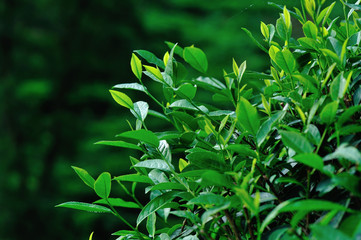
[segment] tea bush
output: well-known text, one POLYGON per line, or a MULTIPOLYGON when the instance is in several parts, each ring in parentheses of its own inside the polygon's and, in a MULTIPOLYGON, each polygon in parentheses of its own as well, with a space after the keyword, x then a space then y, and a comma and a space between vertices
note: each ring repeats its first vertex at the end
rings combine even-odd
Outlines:
POLYGON ((357 11, 361 10, 359 3, 351 4, 341 1, 344 14, 343 19, 330 17, 336 2, 324 7, 325 0, 302 0, 300 9, 277 6, 283 10, 275 25, 261 22, 262 41, 258 41, 247 29, 243 29, 270 58, 270 70, 263 73, 246 70, 246 61, 239 65, 233 60, 232 71, 224 71, 224 80, 219 80, 207 75, 208 63, 205 53, 194 45, 183 48, 176 44, 166 42, 170 49, 161 60, 149 51, 136 50, 131 56, 131 68, 139 83, 124 83, 114 86, 110 92, 115 101, 133 114, 136 122, 129 122, 130 130, 117 135, 118 140, 96 143, 136 150, 141 154, 137 157, 130 156, 133 173, 114 177, 106 171, 95 179, 85 170, 77 167, 72 167, 86 185, 93 189, 100 199, 93 203, 67 202, 57 206, 101 213, 112 213, 130 228, 112 233, 120 239, 303 239, 355 239, 361 236, 361 193, 360 188, 361 154, 359 150, 360 137, 361 95, 361 50, 359 46, 361 39, 360 20, 357 11), (118 208, 139 208, 139 214, 134 225, 119 214, 118 208), (134 200, 130 202, 110 195, 112 184, 119 184, 120 188, 134 200), (123 91, 133 90, 146 95, 150 101, 133 101, 123 91), (164 95, 158 96, 148 90, 146 84, 149 80, 158 82, 164 95), (302 26, 304 37, 292 38, 292 21, 298 21, 302 26), (147 127, 153 120, 163 121, 168 130, 156 131, 147 127), (144 205, 137 199, 139 184, 149 196, 149 201, 144 205), (201 77, 189 77, 186 70, 189 66, 201 73, 201 77), (127 187, 126 182, 131 182, 131 188, 127 187))

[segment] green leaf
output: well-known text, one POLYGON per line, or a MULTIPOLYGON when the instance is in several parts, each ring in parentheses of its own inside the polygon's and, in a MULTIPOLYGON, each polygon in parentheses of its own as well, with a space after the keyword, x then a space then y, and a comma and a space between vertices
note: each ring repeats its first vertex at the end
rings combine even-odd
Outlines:
POLYGON ((173 49, 175 45, 174 53, 180 56, 181 57, 183 57, 183 48, 182 48, 178 45, 174 43, 167 41, 165 41, 165 42, 170 49, 173 49))
POLYGON ((142 210, 138 216, 137 221, 137 226, 146 218, 153 213, 162 208, 173 200, 175 196, 174 192, 167 192, 153 199, 145 206, 144 206, 142 210))
POLYGON ((291 148, 297 153, 311 153, 313 150, 313 148, 306 138, 299 133, 295 132, 283 131, 279 131, 279 132, 282 137, 282 141, 286 146, 291 148))
POLYGON ((169 107, 172 108, 178 108, 191 110, 198 111, 198 109, 194 106, 187 100, 185 99, 180 99, 182 100, 178 100, 172 103, 169 107))
POLYGON ((112 90, 109 90, 113 98, 116 102, 122 106, 123 106, 129 109, 133 109, 134 108, 132 100, 125 94, 121 92, 112 90))
POLYGON ((255 137, 260 125, 260 121, 258 116, 257 109, 250 104, 245 98, 241 97, 238 103, 236 111, 237 119, 237 121, 241 124, 244 129, 248 131, 255 137))
POLYGON ((361 188, 361 183, 360 178, 354 175, 350 175, 349 173, 344 172, 332 177, 332 181, 335 185, 340 186, 348 190, 354 195, 360 197, 361 197, 360 186, 361 188))
POLYGON ((151 159, 153 160, 148 160, 142 161, 134 165, 134 167, 141 167, 153 169, 157 169, 165 171, 171 171, 171 170, 169 166, 164 160, 160 159, 151 159))
POLYGON ((129 202, 124 200, 120 198, 108 198, 108 201, 106 199, 100 199, 94 202, 94 203, 99 204, 103 204, 108 205, 108 202, 109 200, 110 205, 114 207, 134 208, 140 208, 139 205, 133 202, 129 202))
POLYGON ((153 237, 154 238, 156 230, 156 222, 157 216, 156 218, 156 213, 153 212, 153 213, 148 216, 147 219, 146 227, 149 234, 149 236, 153 237))
POLYGON ((348 7, 357 11, 361 11, 361 6, 359 5, 348 3, 346 1, 345 5, 349 6, 348 7))
POLYGON ((189 47, 184 48, 183 54, 184 60, 188 63, 194 68, 199 71, 203 73, 206 73, 208 68, 208 63, 207 58, 203 51, 200 49, 193 46, 189 47))
POLYGON ((273 115, 262 124, 257 133, 257 137, 256 135, 257 141, 257 145, 260 146, 264 141, 274 125, 275 124, 285 116, 286 112, 287 111, 280 111, 273 115))
POLYGON ((87 171, 83 169, 78 167, 72 166, 72 167, 74 170, 84 183, 93 189, 94 189, 94 184, 95 180, 94 179, 87 171))
POLYGON ((329 240, 332 235, 332 237, 333 240, 352 240, 347 235, 340 231, 328 225, 313 224, 312 226, 311 224, 311 232, 313 237, 318 240, 329 240))
POLYGON ((295 71, 296 67, 296 61, 291 52, 287 49, 284 49, 281 51, 276 52, 275 57, 275 61, 278 66, 283 70, 288 73, 291 74, 295 71))
POLYGON ((284 18, 281 14, 281 16, 278 20, 277 18, 276 25, 276 30, 280 38, 285 41, 289 38, 288 31, 288 29, 285 23, 284 18))
POLYGON ((247 29, 246 28, 242 28, 243 32, 244 30, 245 32, 258 47, 266 53, 268 53, 268 50, 254 38, 253 34, 247 29))
POLYGON ((93 239, 93 235, 94 233, 93 231, 89 237, 89 240, 92 240, 93 239))
POLYGON ((280 211, 281 212, 302 211, 308 211, 306 212, 315 211, 323 211, 334 210, 345 211, 350 212, 351 210, 337 203, 332 202, 323 200, 315 199, 307 199, 305 200, 301 200, 293 202, 283 207, 280 211))
POLYGON ((235 151, 234 152, 238 153, 239 156, 250 156, 254 158, 258 157, 257 156, 257 153, 253 150, 252 150, 250 146, 246 144, 231 144, 226 147, 227 150, 235 151))
POLYGON ((138 57, 133 53, 132 52, 131 63, 130 62, 132 71, 136 77, 140 80, 142 76, 142 64, 138 57))
POLYGON ((307 49, 318 50, 319 46, 318 42, 316 40, 306 37, 302 37, 297 40, 301 45, 303 47, 307 49))
POLYGON ((154 54, 148 51, 144 50, 135 50, 134 52, 138 54, 143 58, 149 63, 152 64, 154 64, 163 69, 165 68, 163 61, 155 56, 154 54))
POLYGON ((292 77, 298 80, 304 86, 306 91, 309 91, 313 93, 318 94, 319 92, 318 88, 316 87, 317 85, 317 83, 315 79, 311 76, 310 76, 303 74, 293 74, 292 77))
POLYGON ((111 189, 111 175, 107 172, 103 172, 97 179, 94 184, 94 189, 97 195, 102 198, 105 199, 106 199, 109 197, 111 189))
POLYGON ((328 103, 323 109, 320 114, 321 121, 326 124, 329 125, 334 122, 335 117, 337 112, 338 106, 338 101, 335 101, 328 103))
POLYGON ((342 222, 339 228, 342 232, 346 234, 353 239, 356 239, 357 236, 361 234, 361 213, 356 213, 349 216, 344 220, 342 222))
POLYGON ((160 146, 159 145, 159 140, 156 135, 152 132, 147 130, 141 129, 140 130, 130 131, 124 132, 120 134, 116 135, 116 137, 126 138, 129 139, 133 139, 138 140, 153 146, 156 147, 160 146))
POLYGON ((344 111, 338 119, 337 124, 340 127, 346 122, 351 119, 352 115, 354 115, 356 113, 361 111, 361 105, 358 105, 354 106, 347 108, 345 112, 344 111))
POLYGON ((323 169, 324 165, 323 160, 321 157, 314 153, 302 153, 304 154, 299 154, 293 157, 292 158, 298 162, 302 163, 308 166, 316 169, 322 172, 323 172, 323 169))
POLYGON ((138 91, 145 92, 145 87, 140 84, 136 83, 125 83, 121 84, 118 84, 114 86, 113 87, 113 88, 126 89, 136 90, 138 91))
POLYGON ((208 193, 201 194, 187 202, 189 203, 187 204, 196 204, 200 205, 204 204, 209 205, 221 205, 225 204, 226 200, 223 196, 219 195, 210 192, 208 193))
MULTIPOLYGON (((167 61, 164 73, 167 75, 172 77, 173 75, 173 59, 174 51, 177 46, 177 44, 175 44, 171 50, 167 61)), ((171 83, 170 85, 172 85, 171 83)))
POLYGON ((336 151, 332 153, 327 155, 323 158, 324 160, 325 161, 335 159, 345 159, 353 163, 360 165, 361 163, 361 154, 358 150, 358 149, 352 146, 347 146, 347 144, 341 144, 336 150, 336 151))
POLYGON ((322 27, 324 26, 328 19, 331 13, 336 2, 333 2, 331 5, 322 10, 318 16, 317 17, 316 22, 318 26, 321 22, 322 20, 322 27))
POLYGON ((197 89, 196 85, 193 85, 189 83, 185 83, 178 88, 174 89, 179 96, 183 98, 185 97, 186 98, 191 100, 192 99, 195 97, 197 89))
POLYGON ((226 165, 220 155, 217 154, 213 152, 205 151, 201 151, 199 152, 193 152, 187 155, 186 158, 193 164, 203 169, 226 170, 226 165))
POLYGON ((125 148, 138 150, 142 151, 142 148, 138 146, 137 145, 122 141, 99 141, 93 144, 107 145, 110 146, 121 147, 125 148))
POLYGON ((79 210, 96 213, 112 213, 112 210, 106 207, 94 204, 92 204, 80 202, 70 201, 72 202, 67 202, 54 206, 57 207, 61 207, 74 209, 79 210))
POLYGON ((160 71, 159 68, 154 67, 150 66, 144 65, 144 67, 146 70, 145 74, 153 80, 157 82, 163 83, 165 82, 163 76, 160 71))
POLYGON ((116 180, 120 181, 135 182, 144 183, 153 184, 153 181, 147 176, 135 174, 127 174, 129 175, 124 175, 116 177, 113 179, 116 180))
POLYGON ((311 38, 312 39, 317 40, 317 36, 318 32, 317 27, 313 22, 309 21, 307 21, 303 26, 302 28, 304 33, 307 38, 311 38))
POLYGON ((209 222, 209 218, 215 214, 221 211, 229 208, 231 204, 231 202, 230 201, 226 201, 225 204, 221 205, 217 205, 217 206, 211 208, 204 212, 201 218, 203 226, 208 220, 209 222))
POLYGON ((132 109, 130 110, 133 115, 139 120, 143 122, 145 119, 148 113, 149 107, 148 103, 143 101, 139 101, 134 103, 134 109, 132 109))
POLYGON ((163 183, 159 183, 151 188, 150 191, 159 190, 186 190, 186 189, 182 184, 173 182, 161 182, 163 183))
POLYGON ((241 81, 246 69, 246 61, 244 61, 240 66, 238 72, 237 78, 237 82, 240 84, 241 81))
POLYGON ((330 58, 331 58, 332 61, 336 63, 338 63, 336 64, 340 67, 342 67, 342 64, 340 59, 337 54, 329 49, 320 49, 321 52, 326 56, 330 58))

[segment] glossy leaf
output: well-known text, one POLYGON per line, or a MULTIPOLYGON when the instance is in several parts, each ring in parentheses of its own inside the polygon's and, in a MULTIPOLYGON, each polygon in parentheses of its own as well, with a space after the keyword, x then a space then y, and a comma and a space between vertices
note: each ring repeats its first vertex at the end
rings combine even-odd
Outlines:
POLYGON ((361 105, 357 105, 346 109, 339 117, 337 122, 338 126, 341 126, 348 121, 352 119, 351 117, 358 112, 361 112, 361 105))
POLYGON ((173 192, 168 192, 156 197, 157 198, 152 199, 147 205, 145 205, 138 216, 137 221, 137 226, 145 219, 149 216, 154 213, 158 210, 162 208, 173 200, 175 196, 173 192))
POLYGON ((112 90, 109 90, 113 98, 116 102, 122 106, 123 106, 129 109, 133 109, 134 108, 132 100, 125 94, 121 92, 112 90))
POLYGON ((100 205, 86 203, 80 202, 70 201, 72 202, 66 202, 55 206, 57 207, 61 207, 68 208, 85 211, 95 213, 112 213, 111 209, 108 208, 100 205))
POLYGON ((84 183, 93 189, 94 188, 94 184, 95 180, 94 179, 87 171, 83 169, 78 167, 72 166, 73 169, 81 179, 84 183))
POLYGON ((144 50, 135 50, 134 52, 138 54, 143 58, 149 63, 152 64, 154 64, 163 69, 165 68, 163 61, 155 56, 154 54, 148 51, 144 50))
POLYGON ((98 177, 94 184, 94 189, 97 195, 102 198, 105 199, 106 199, 109 197, 111 189, 111 176, 108 172, 104 172, 98 177))
POLYGON ((126 174, 128 175, 124 175, 116 177, 113 179, 116 180, 120 181, 135 182, 144 183, 153 184, 153 181, 147 176, 135 174, 126 174))
POLYGON ((157 190, 186 190, 186 189, 183 184, 172 182, 164 182, 157 184, 153 186, 150 190, 152 191, 157 190))
POLYGON ((113 88, 126 89, 136 90, 138 91, 145 92, 145 88, 141 84, 135 83, 121 83, 123 84, 118 84, 114 86, 113 87, 113 88))
POLYGON ((313 22, 309 21, 307 21, 303 26, 302 28, 304 33, 306 37, 316 40, 317 38, 318 31, 317 27, 313 22))
POLYGON ((274 125, 285 116, 286 112, 287 111, 280 111, 273 115, 262 124, 257 134, 257 145, 260 146, 264 141, 274 125))
POLYGON ((179 88, 175 89, 176 93, 180 95, 181 98, 185 97, 190 100, 194 98, 196 94, 197 87, 189 83, 182 84, 179 88))
POLYGON ((100 204, 108 205, 108 201, 109 202, 111 206, 115 207, 132 208, 140 208, 139 205, 133 202, 129 202, 124 200, 120 198, 108 198, 107 200, 103 199, 98 200, 93 203, 100 204))
POLYGON ((302 153, 304 154, 300 154, 293 157, 292 158, 298 162, 302 163, 308 166, 316 169, 322 172, 323 170, 324 165, 323 160, 321 157, 316 154, 312 153, 302 153))
POLYGON ((151 160, 145 160, 138 163, 133 166, 136 167, 141 167, 153 169, 157 169, 165 171, 171 171, 170 167, 169 166, 164 160, 158 159, 155 159, 151 160))
POLYGON ((282 141, 286 146, 291 148, 297 153, 310 153, 313 151, 313 147, 312 146, 305 137, 300 134, 301 133, 286 131, 279 131, 281 136, 282 136, 282 141))
POLYGON ((148 216, 147 219, 146 227, 149 234, 149 236, 154 237, 156 230, 156 220, 157 218, 156 213, 153 212, 153 213, 148 216))
POLYGON ((348 146, 345 144, 341 144, 336 150, 336 151, 330 154, 329 154, 323 158, 324 160, 341 159, 345 159, 353 163, 357 164, 361 164, 361 154, 358 150, 358 149, 352 146, 348 146))
POLYGON ((142 151, 142 148, 137 145, 122 141, 100 141, 93 144, 106 145, 110 146, 121 147, 131 149, 139 150, 142 151))
POLYGON ((322 122, 327 124, 328 125, 334 122, 335 117, 337 112, 338 106, 338 101, 334 101, 329 103, 321 110, 320 117, 322 122))
POLYGON ((142 64, 138 57, 133 53, 132 55, 131 62, 131 68, 134 75, 140 80, 142 76, 142 64))
POLYGON ((148 113, 149 107, 148 103, 143 101, 139 101, 134 103, 134 107, 135 108, 131 109, 132 114, 139 120, 143 122, 145 119, 148 113))
POLYGON ((116 135, 116 137, 138 140, 151 145, 155 147, 158 147, 159 145, 159 140, 156 135, 152 132, 147 130, 141 129, 140 130, 130 131, 124 132, 120 134, 116 135))
POLYGON ((187 63, 188 63, 194 68, 199 71, 203 73, 206 73, 208 68, 208 63, 207 58, 203 51, 200 49, 193 46, 189 47, 184 48, 183 55, 184 58, 187 63))
POLYGON ((279 51, 275 54, 275 60, 274 60, 279 67, 286 72, 290 74, 293 73, 296 67, 296 61, 292 53, 287 49, 283 49, 285 50, 279 51))
POLYGON ((200 205, 204 204, 209 205, 221 205, 225 204, 226 200, 225 198, 219 195, 212 193, 206 193, 198 196, 189 201, 188 200, 188 204, 196 204, 200 205))
POLYGON ((260 125, 260 121, 258 116, 257 109, 250 104, 245 98, 241 97, 238 103, 236 111, 237 117, 238 122, 242 125, 242 127, 253 135, 255 136, 258 130, 260 125))

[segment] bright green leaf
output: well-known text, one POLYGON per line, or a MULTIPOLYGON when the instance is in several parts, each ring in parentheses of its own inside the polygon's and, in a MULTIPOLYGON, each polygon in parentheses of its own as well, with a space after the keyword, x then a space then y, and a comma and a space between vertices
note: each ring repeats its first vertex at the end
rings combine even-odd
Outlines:
POLYGON ((107 172, 103 172, 97 179, 94 184, 94 189, 97 195, 102 198, 105 199, 106 199, 109 197, 111 189, 111 175, 107 172))
POLYGON ((80 202, 70 201, 72 202, 66 202, 55 206, 58 207, 62 207, 74 209, 79 210, 96 213, 112 213, 111 209, 110 209, 106 207, 94 204, 92 204, 80 202))
POLYGON ((142 151, 142 148, 138 146, 137 145, 122 141, 100 141, 93 144, 107 145, 110 146, 122 147, 125 148, 138 150, 142 151))
POLYGON ((116 207, 133 208, 140 208, 138 204, 133 202, 129 202, 124 200, 120 198, 108 198, 107 200, 105 199, 101 199, 94 202, 94 203, 99 204, 103 204, 108 205, 108 201, 109 202, 111 206, 116 207))
POLYGON ((260 121, 258 116, 257 109, 250 104, 245 98, 241 97, 238 103, 236 111, 237 117, 238 122, 241 124, 244 129, 248 131, 254 136, 255 136, 258 131, 260 125, 260 121))
POLYGON ((116 102, 122 106, 123 106, 129 109, 133 109, 134 107, 132 100, 125 94, 121 92, 112 90, 109 90, 113 98, 116 102))
POLYGON ((136 77, 140 80, 142 75, 142 64, 138 57, 133 53, 132 54, 131 63, 131 67, 132 71, 136 77))
POLYGON ((193 46, 189 47, 184 48, 183 54, 184 60, 188 63, 194 68, 199 71, 203 73, 206 73, 208 68, 208 63, 207 58, 204 52, 200 49, 193 46))
POLYGON ((72 167, 74 170, 84 183, 93 189, 94 188, 94 184, 95 180, 94 179, 87 171, 83 169, 78 167, 72 166, 72 167))
POLYGON ((308 166, 316 169, 322 172, 323 171, 323 167, 324 165, 323 160, 321 157, 314 153, 302 153, 304 154, 299 154, 293 157, 292 158, 298 162, 302 163, 308 166))
POLYGON ((152 132, 147 130, 141 129, 140 130, 130 131, 124 132, 120 134, 116 135, 116 137, 126 138, 129 139, 133 139, 138 140, 151 145, 155 147, 158 147, 159 145, 159 140, 157 136, 152 132))
POLYGON ((338 106, 338 101, 335 101, 328 103, 322 110, 320 114, 321 121, 326 124, 328 125, 334 122, 335 117, 337 112, 338 106))

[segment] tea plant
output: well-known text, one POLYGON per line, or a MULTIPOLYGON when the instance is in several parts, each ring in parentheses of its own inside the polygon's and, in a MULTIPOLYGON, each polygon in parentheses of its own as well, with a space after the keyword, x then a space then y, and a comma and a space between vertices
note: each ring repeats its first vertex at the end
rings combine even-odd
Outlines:
POLYGON ((351 4, 341 1, 344 14, 343 19, 329 17, 337 2, 325 7, 325 0, 302 0, 301 9, 276 6, 283 10, 275 25, 260 22, 263 41, 258 41, 248 30, 243 29, 270 58, 270 69, 265 74, 246 70, 246 61, 239 65, 233 60, 232 71, 224 73, 224 80, 219 80, 207 75, 208 64, 205 52, 193 46, 183 48, 167 41, 170 51, 166 52, 162 60, 146 50, 135 51, 131 58, 131 68, 139 83, 124 83, 114 86, 110 92, 115 101, 133 114, 136 122, 130 123, 130 130, 117 135, 118 141, 101 141, 96 143, 136 150, 140 153, 139 157, 130 157, 133 173, 115 177, 105 171, 96 180, 84 169, 73 167, 84 183, 94 190, 100 199, 93 203, 67 202, 57 206, 89 211, 114 214, 130 228, 112 233, 120 239, 303 239, 355 239, 361 235, 361 193, 360 188, 361 154, 359 150, 361 127, 360 123, 361 109, 361 50, 359 46, 361 39, 360 19, 357 12, 361 9, 358 2, 351 4), (119 214, 117 208, 139 208, 139 214, 135 224, 129 222, 119 214), (134 201, 128 202, 110 195, 112 184, 118 184, 134 201), (147 128, 150 117, 156 118, 172 128, 166 131, 157 131, 147 128), (123 91, 133 90, 148 96, 152 103, 131 100, 123 91), (145 194, 149 195, 149 201, 143 207, 136 190, 140 183, 146 184, 145 194), (147 81, 156 81, 163 90, 163 96, 157 96, 147 89, 147 81), (292 21, 298 21, 302 26, 304 37, 292 38, 292 21), (187 76, 186 65, 200 72, 202 76, 196 78, 187 76), (210 99, 198 98, 200 91, 205 92, 210 99), (133 183, 130 189, 125 186, 125 182, 133 183), (172 225, 166 222, 171 219, 172 225))

